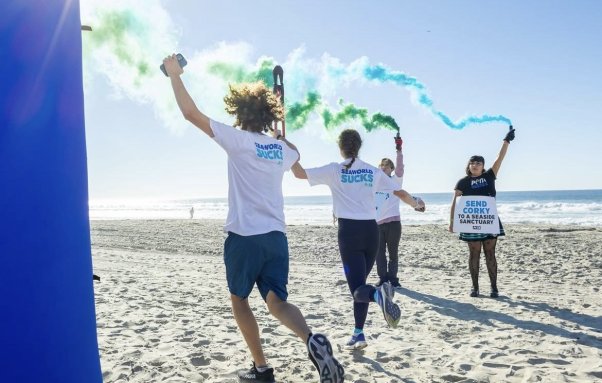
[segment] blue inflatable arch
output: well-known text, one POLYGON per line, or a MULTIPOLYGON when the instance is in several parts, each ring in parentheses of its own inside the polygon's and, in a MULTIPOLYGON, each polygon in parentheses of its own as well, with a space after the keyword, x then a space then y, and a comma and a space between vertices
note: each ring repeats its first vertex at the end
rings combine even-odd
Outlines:
POLYGON ((88 210, 86 150, 85 142, 79 4, 78 0, 1 0, 0 5, 0 309, 0 383, 35 382, 88 383, 102 382, 96 332, 88 210))

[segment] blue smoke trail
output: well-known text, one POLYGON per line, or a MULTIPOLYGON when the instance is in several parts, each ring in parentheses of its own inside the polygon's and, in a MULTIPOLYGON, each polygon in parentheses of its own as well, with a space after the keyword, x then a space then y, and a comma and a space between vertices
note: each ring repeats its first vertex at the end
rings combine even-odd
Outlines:
POLYGON ((421 83, 415 78, 407 75, 401 72, 392 71, 381 65, 375 65, 364 67, 363 74, 366 79, 383 83, 388 82, 413 90, 418 94, 418 102, 425 107, 435 116, 450 128, 459 130, 464 128, 469 125, 493 122, 503 122, 511 126, 512 124, 510 119, 502 115, 490 116, 492 115, 470 116, 454 122, 444 113, 436 109, 433 105, 433 101, 427 93, 425 85, 421 83))

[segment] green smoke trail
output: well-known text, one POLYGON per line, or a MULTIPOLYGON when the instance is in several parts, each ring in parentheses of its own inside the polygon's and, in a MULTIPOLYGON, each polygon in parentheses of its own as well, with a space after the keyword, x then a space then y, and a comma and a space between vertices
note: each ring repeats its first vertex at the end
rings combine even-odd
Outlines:
POLYGON ((135 56, 141 56, 133 46, 132 40, 142 40, 146 34, 146 26, 140 21, 136 17, 132 11, 128 10, 120 11, 111 10, 99 13, 98 23, 93 25, 93 32, 85 34, 86 41, 90 43, 89 47, 85 46, 85 51, 87 55, 92 50, 104 46, 108 46, 120 63, 130 67, 136 67, 138 78, 134 81, 138 83, 141 77, 149 75, 150 64, 143 58, 135 56))
POLYGON ((400 128, 393 117, 381 113, 369 114, 367 109, 358 107, 352 104, 346 104, 341 111, 334 113, 330 109, 325 109, 322 113, 324 124, 327 129, 331 129, 353 120, 359 120, 368 133, 378 128, 385 128, 396 131, 400 128))
POLYGON ((286 111, 286 121, 287 127, 291 130, 297 130, 302 128, 306 124, 310 114, 317 111, 322 104, 320 95, 316 92, 308 92, 305 102, 298 102, 287 106, 286 111))
MULTIPOLYGON (((400 128, 393 117, 380 113, 370 115, 367 109, 358 107, 352 104, 342 104, 342 111, 334 112, 323 103, 321 95, 315 91, 311 91, 306 94, 304 102, 295 102, 286 106, 286 118, 287 128, 293 131, 304 127, 312 113, 316 113, 321 116, 326 129, 330 130, 357 119, 369 133, 378 128, 384 128, 396 131, 400 128)), ((260 61, 257 70, 250 70, 241 65, 232 64, 223 62, 214 62, 208 66, 208 72, 226 81, 235 83, 246 82, 263 81, 269 89, 273 84, 272 72, 274 65, 273 60, 265 59, 260 61)))
POLYGON ((324 124, 327 129, 331 129, 345 123, 355 119, 359 119, 363 122, 367 120, 368 110, 363 108, 358 108, 351 104, 346 104, 340 112, 334 114, 331 110, 327 109, 322 112, 322 117, 324 121, 324 124))
POLYGON ((340 103, 343 107, 341 111, 335 112, 323 104, 321 100, 321 96, 316 92, 309 92, 304 102, 298 102, 287 106, 286 115, 287 128, 293 131, 300 129, 305 126, 309 118, 312 113, 318 113, 322 118, 323 123, 326 129, 331 130, 351 121, 358 120, 367 131, 370 132, 378 128, 385 128, 396 131, 400 128, 392 116, 387 115, 380 113, 376 113, 370 116, 367 109, 358 107, 352 104, 348 104, 344 105, 340 103))
POLYGON ((370 129, 366 128, 368 132, 379 127, 383 127, 395 131, 399 131, 400 129, 398 125, 392 116, 387 115, 380 113, 375 113, 371 118, 370 124, 374 128, 370 129))
POLYGON ((265 59, 259 63, 259 68, 256 70, 247 70, 244 66, 220 62, 214 62, 207 67, 209 73, 217 76, 229 82, 239 83, 242 82, 251 82, 262 81, 267 87, 271 88, 273 84, 273 80, 272 71, 275 64, 274 64, 273 60, 265 59))

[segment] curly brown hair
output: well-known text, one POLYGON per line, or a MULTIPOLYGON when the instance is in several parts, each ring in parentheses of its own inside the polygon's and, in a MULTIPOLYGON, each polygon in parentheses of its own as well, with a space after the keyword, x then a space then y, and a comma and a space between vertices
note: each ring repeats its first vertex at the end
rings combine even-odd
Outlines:
POLYGON ((354 162, 358 155, 362 144, 362 140, 360 134, 356 130, 352 129, 346 129, 341 132, 338 139, 338 144, 341 151, 346 158, 353 158, 349 164, 345 165, 346 169, 349 169, 354 162))
POLYGON ((224 98, 226 112, 237 117, 233 126, 240 126, 242 130, 256 132, 267 131, 274 121, 282 121, 284 117, 284 111, 279 99, 267 88, 263 82, 256 82, 252 83, 242 83, 229 86, 230 93, 224 98))

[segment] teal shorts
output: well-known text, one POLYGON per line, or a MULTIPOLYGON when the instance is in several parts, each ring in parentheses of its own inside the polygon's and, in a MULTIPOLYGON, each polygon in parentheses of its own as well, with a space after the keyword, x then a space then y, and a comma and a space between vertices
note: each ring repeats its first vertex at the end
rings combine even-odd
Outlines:
POLYGON ((224 261, 226 268, 226 277, 230 293, 243 299, 249 297, 255 283, 262 297, 265 301, 270 290, 285 302, 288 296, 287 289, 289 266, 289 259, 288 244, 286 235, 279 231, 273 231, 269 233, 249 236, 242 236, 230 231, 224 245, 224 261))

